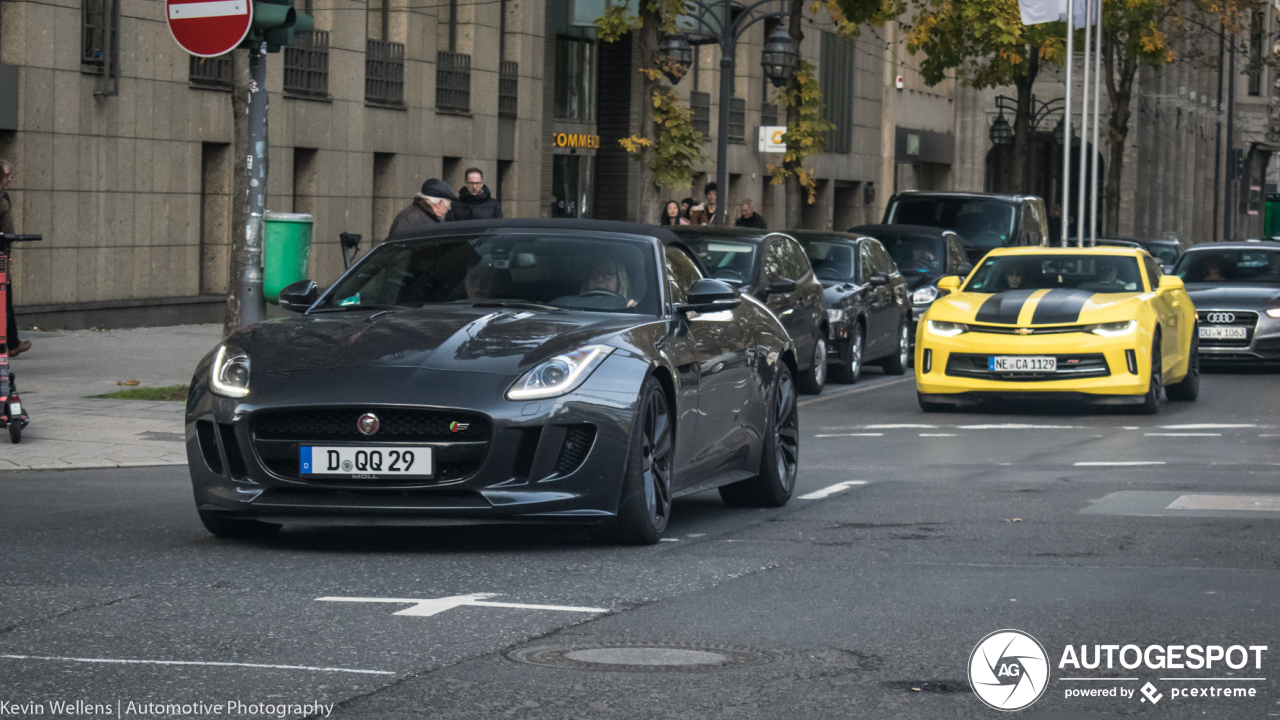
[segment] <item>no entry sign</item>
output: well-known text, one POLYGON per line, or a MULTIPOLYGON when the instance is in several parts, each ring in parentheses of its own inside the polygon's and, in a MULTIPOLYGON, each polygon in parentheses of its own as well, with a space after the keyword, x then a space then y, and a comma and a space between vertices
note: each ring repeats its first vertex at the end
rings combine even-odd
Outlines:
POLYGON ((168 25, 175 40, 183 49, 195 56, 208 57, 223 55, 238 46, 247 34, 252 24, 252 0, 166 0, 168 25))

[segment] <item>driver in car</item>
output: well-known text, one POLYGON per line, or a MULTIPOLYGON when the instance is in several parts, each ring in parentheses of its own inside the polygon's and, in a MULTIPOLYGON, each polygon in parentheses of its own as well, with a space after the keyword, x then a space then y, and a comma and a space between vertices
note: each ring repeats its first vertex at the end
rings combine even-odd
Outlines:
POLYGON ((600 294, 609 294, 627 300, 626 307, 632 307, 636 305, 636 300, 630 297, 629 281, 625 268, 614 259, 606 257, 598 258, 590 265, 586 274, 581 295, 600 294))
POLYGON ((483 299, 492 299, 494 295, 495 275, 493 268, 489 265, 481 264, 475 266, 467 275, 464 282, 468 299, 472 300, 483 299))
POLYGON ((1118 269, 1115 264, 1109 261, 1099 260, 1096 267, 1096 281, 1090 284, 1100 290, 1106 290, 1110 289, 1123 290, 1126 284, 1118 279, 1118 269))
POLYGON ((924 272, 929 272, 937 269, 937 262, 934 254, 929 248, 922 246, 914 248, 912 263, 917 270, 924 272))

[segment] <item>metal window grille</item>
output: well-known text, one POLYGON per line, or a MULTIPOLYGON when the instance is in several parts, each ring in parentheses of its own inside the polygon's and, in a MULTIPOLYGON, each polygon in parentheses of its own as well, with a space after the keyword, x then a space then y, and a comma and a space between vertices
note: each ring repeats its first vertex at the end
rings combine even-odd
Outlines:
POLYGON ((437 61, 436 109, 440 111, 465 113, 470 111, 470 98, 471 60, 470 55, 444 51, 439 51, 437 61))
POLYGON ((746 106, 745 99, 731 97, 729 107, 727 137, 728 142, 737 143, 745 143, 746 113, 746 106))
POLYGON ((761 105, 761 126, 777 126, 779 118, 779 110, 777 105, 766 102, 761 105))
POLYGON ((710 141, 711 135, 710 108, 711 110, 710 94, 706 92, 694 91, 690 95, 690 106, 693 112, 692 122, 694 129, 701 133, 704 141, 710 141))
POLYGON ((518 63, 513 61, 501 61, 499 77, 499 98, 498 113, 500 117, 517 118, 518 100, 518 63))
POLYGON ((823 31, 820 46, 820 88, 824 102, 822 110, 823 118, 835 126, 827 135, 826 151, 836 153, 849 153, 852 149, 853 106, 854 98, 854 78, 856 58, 854 41, 823 31))
POLYGON ((231 87, 233 83, 234 64, 231 54, 210 58, 190 56, 189 73, 189 81, 196 84, 220 87, 231 87))
POLYGON ((119 4, 114 0, 83 0, 82 46, 82 64, 100 67, 104 65, 105 52, 109 47, 113 69, 119 67, 119 4))
POLYGON ((367 39, 366 52, 366 85, 365 96, 367 101, 398 105, 403 105, 405 45, 398 43, 372 39, 367 39))
POLYGON ((284 92, 293 94, 324 97, 328 95, 329 33, 324 31, 313 31, 298 36, 293 46, 284 47, 284 92))

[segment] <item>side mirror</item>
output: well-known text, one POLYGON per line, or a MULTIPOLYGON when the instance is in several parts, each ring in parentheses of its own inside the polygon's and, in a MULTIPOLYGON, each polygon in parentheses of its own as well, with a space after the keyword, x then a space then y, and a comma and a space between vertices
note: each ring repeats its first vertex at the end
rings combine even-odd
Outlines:
POLYGON ((1185 287, 1183 280, 1175 275, 1164 275, 1159 278, 1158 287, 1159 290, 1182 289, 1185 287))
POLYGON ((958 275, 962 277, 966 277, 972 272, 974 268, 973 264, 965 262, 959 265, 957 269, 958 275))
POLYGON ((960 288, 962 284, 962 278, 954 275, 941 277, 936 285, 940 291, 951 293, 957 292, 960 288))
POLYGON ((771 281, 767 289, 767 294, 785 294, 795 292, 797 285, 796 281, 786 278, 779 278, 771 281))
POLYGON ((302 313, 308 310, 319 297, 319 288, 314 280, 301 280, 287 286, 280 291, 278 301, 281 308, 291 312, 302 313))
POLYGON ((708 278, 703 278, 692 283, 688 290, 688 298, 686 303, 677 303, 675 307, 676 311, 681 313, 696 312, 713 312, 737 308, 741 303, 741 297, 736 289, 724 281, 708 278))
POLYGON ((872 274, 869 280, 869 284, 874 287, 883 286, 889 284, 889 277, 883 273, 878 272, 872 274))

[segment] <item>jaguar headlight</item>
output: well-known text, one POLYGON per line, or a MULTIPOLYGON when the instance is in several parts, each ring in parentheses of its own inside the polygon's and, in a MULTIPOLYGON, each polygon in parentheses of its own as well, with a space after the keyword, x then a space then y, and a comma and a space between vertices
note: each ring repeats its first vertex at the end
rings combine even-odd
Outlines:
POLYGON ((543 399, 561 396, 575 390, 614 349, 608 346, 594 345, 582 347, 577 350, 555 356, 541 363, 521 376, 508 391, 506 395, 508 400, 520 400, 543 399))
POLYGON ((1131 334, 1137 327, 1137 320, 1124 321, 1105 323, 1086 326, 1086 330, 1091 333, 1105 337, 1117 337, 1131 334))
POLYGON ((962 323, 928 320, 927 325, 928 331, 939 336, 950 337, 959 335, 969 331, 968 326, 962 323))
POLYGON ((844 310, 842 309, 828 309, 827 312, 829 323, 836 323, 843 322, 845 317, 844 310))
POLYGON ((219 348, 212 366, 210 384, 213 394, 234 398, 241 398, 249 395, 250 371, 250 358, 246 352, 223 344, 219 348))
POLYGON ((931 303, 940 295, 937 286, 929 285, 918 289, 912 294, 912 303, 918 305, 923 305, 931 303))

